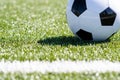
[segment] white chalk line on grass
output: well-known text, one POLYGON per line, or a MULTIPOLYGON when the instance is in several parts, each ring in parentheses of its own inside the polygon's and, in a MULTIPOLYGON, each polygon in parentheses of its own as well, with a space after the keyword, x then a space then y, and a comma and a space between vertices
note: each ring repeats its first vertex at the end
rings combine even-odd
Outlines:
POLYGON ((23 62, 17 61, 9 62, 1 61, 0 64, 0 72, 6 73, 10 72, 11 73, 17 72, 28 73, 36 72, 45 73, 49 72, 56 73, 67 73, 76 72, 80 73, 85 72, 98 72, 102 73, 107 72, 120 72, 120 62, 116 62, 104 61, 92 61, 88 62, 84 61, 56 61, 52 62, 40 61, 29 61, 31 62, 27 61, 23 62))

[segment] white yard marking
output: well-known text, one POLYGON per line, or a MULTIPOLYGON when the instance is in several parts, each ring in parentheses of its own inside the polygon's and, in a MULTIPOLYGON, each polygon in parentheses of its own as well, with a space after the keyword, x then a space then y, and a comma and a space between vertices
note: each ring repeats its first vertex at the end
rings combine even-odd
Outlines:
POLYGON ((76 72, 80 72, 78 73, 85 72, 98 72, 102 73, 107 72, 120 72, 120 62, 116 62, 104 61, 93 61, 89 62, 83 61, 75 61, 77 62, 69 61, 56 61, 52 62, 38 61, 29 61, 31 62, 27 61, 23 62, 17 61, 9 62, 1 61, 0 64, 0 72, 8 73, 8 72, 12 73, 17 72, 27 73, 36 72, 44 73, 49 72, 61 73, 76 72))

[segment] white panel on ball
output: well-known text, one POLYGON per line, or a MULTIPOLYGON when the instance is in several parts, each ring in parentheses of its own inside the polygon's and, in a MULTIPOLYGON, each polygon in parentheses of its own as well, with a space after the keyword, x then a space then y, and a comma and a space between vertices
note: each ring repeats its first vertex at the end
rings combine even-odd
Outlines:
POLYGON ((107 8, 109 3, 108 4, 108 0, 86 0, 88 10, 99 13, 100 12, 105 9, 107 8))
POLYGON ((75 14, 71 13, 72 12, 68 10, 67 13, 68 15, 67 16, 69 25, 73 32, 74 33, 75 33, 80 29, 84 29, 89 31, 92 32, 99 27, 95 26, 98 25, 100 26, 101 25, 100 22, 99 15, 98 15, 95 13, 93 13, 89 11, 88 10, 84 12, 85 13, 80 16, 79 17, 79 18, 73 15, 75 14), (85 24, 88 23, 90 24, 85 24))
POLYGON ((109 26, 104 27, 106 26, 103 27, 99 26, 98 29, 96 29, 93 33, 92 31, 94 41, 103 41, 107 39, 112 35, 114 34, 114 30, 113 27, 109 26))
POLYGON ((112 9, 118 14, 120 14, 120 0, 109 0, 109 5, 111 8, 112 9))
POLYGON ((74 0, 68 0, 68 5, 70 6, 67 6, 67 9, 70 9, 70 11, 73 4, 74 0))
MULTIPOLYGON (((79 23, 76 24, 79 24, 81 26, 81 30, 82 29, 86 30, 90 32, 94 32, 94 30, 98 29, 98 27, 99 26, 101 25, 100 22, 99 15, 97 13, 89 11, 90 10, 86 10, 80 17, 79 15, 79 23), (98 26, 95 26, 97 25, 98 25, 98 26), (89 23, 89 24, 88 25, 88 23, 89 23)), ((80 28, 79 28, 79 29, 80 29, 80 28)))
POLYGON ((120 27, 120 13, 118 16, 118 13, 116 19, 112 28, 114 31, 114 33, 118 31, 120 27))

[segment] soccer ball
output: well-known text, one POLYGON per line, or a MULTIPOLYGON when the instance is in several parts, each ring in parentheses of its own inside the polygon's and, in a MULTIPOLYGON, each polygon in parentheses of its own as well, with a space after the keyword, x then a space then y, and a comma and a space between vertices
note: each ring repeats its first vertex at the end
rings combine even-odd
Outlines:
POLYGON ((68 3, 67 10, 66 12, 68 24, 73 33, 80 38, 84 40, 100 41, 104 41, 104 40, 108 39, 119 30, 120 26, 120 0, 69 0, 68 3))

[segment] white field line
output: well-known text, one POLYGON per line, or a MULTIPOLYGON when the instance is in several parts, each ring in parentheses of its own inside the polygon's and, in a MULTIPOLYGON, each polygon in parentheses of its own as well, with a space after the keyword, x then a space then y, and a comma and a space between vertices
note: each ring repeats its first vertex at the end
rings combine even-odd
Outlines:
POLYGON ((104 61, 89 61, 91 62, 79 61, 74 62, 72 61, 56 61, 52 62, 38 61, 32 61, 28 62, 30 61, 21 62, 17 61, 9 62, 1 61, 0 64, 0 72, 6 73, 10 72, 11 73, 17 72, 26 73, 38 72, 43 73, 49 72, 56 73, 61 73, 76 72, 80 73, 85 72, 98 72, 102 73, 107 72, 120 72, 120 62, 116 62, 104 61))

